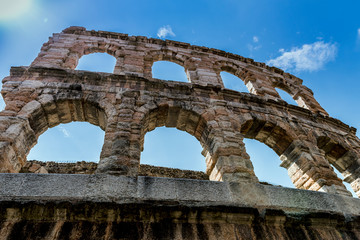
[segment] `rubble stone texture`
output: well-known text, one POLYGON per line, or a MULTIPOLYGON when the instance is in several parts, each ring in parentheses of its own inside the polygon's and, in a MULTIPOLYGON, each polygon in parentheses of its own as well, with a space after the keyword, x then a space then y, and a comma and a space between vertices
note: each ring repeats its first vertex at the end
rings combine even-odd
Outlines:
POLYGON ((138 176, 145 134, 159 126, 175 127, 192 135, 201 143, 210 180, 230 182, 258 182, 243 142, 244 138, 256 139, 273 149, 280 157, 282 167, 287 168, 290 177, 296 188, 350 195, 333 170, 333 166, 339 170, 359 197, 360 193, 360 140, 355 136, 356 130, 336 119, 330 117, 315 99, 311 90, 302 84, 302 80, 277 68, 246 58, 219 50, 196 46, 185 43, 102 31, 89 31, 81 27, 70 27, 54 35, 43 45, 37 58, 27 67, 11 67, 10 76, 3 78, 2 94, 6 103, 6 109, 0 113, 0 171, 4 173, 18 173, 26 161, 26 156, 37 141, 38 137, 48 129, 62 123, 85 121, 98 126, 106 132, 99 163, 96 172, 117 175, 138 176), (105 52, 116 58, 116 64, 113 74, 74 70, 82 56, 97 52, 105 52), (183 66, 188 77, 189 83, 153 79, 151 71, 153 63, 160 60, 171 61, 183 66), (242 80, 251 93, 242 93, 224 88, 220 75, 221 71, 230 72, 242 80), (281 89, 289 93, 299 106, 289 105, 280 98, 275 88, 281 89))

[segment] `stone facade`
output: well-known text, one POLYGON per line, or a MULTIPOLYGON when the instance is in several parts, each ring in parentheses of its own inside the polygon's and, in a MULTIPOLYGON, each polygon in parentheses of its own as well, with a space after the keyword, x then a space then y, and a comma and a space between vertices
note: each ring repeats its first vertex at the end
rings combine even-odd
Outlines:
POLYGON ((356 130, 329 116, 315 99, 311 90, 302 84, 302 80, 279 69, 233 54, 218 50, 195 46, 185 43, 100 31, 89 31, 80 27, 70 27, 53 36, 43 46, 38 56, 29 67, 12 67, 9 76, 3 79, 2 94, 7 106, 0 114, 0 171, 4 173, 17 173, 26 162, 26 156, 37 141, 38 137, 50 127, 73 121, 85 121, 100 127, 106 132, 97 172, 116 175, 139 176, 140 155, 146 133, 160 126, 175 127, 192 135, 201 143, 210 180, 243 183, 258 182, 243 142, 244 137, 255 139, 270 147, 280 156, 281 166, 287 168, 290 177, 296 188, 350 195, 334 172, 332 166, 336 167, 351 185, 356 193, 360 196, 360 141, 355 134, 356 130), (96 52, 105 52, 117 58, 114 74, 74 71, 81 56, 96 52), (189 83, 159 80, 152 78, 151 69, 154 61, 165 60, 177 63, 185 68, 189 83), (221 70, 231 73, 243 79, 250 93, 241 93, 224 88, 220 75, 221 70), (289 93, 300 106, 289 105, 280 98, 275 88, 279 88, 289 93))

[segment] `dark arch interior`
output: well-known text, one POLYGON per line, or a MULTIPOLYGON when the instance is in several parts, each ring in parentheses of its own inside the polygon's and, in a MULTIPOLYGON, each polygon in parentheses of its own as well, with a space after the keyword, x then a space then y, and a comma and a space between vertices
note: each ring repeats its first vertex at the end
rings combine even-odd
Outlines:
POLYGON ((246 121, 241 127, 240 131, 246 138, 255 139, 265 144, 275 151, 279 156, 289 147, 293 140, 292 138, 285 130, 274 123, 267 121, 254 118, 254 119, 246 121))

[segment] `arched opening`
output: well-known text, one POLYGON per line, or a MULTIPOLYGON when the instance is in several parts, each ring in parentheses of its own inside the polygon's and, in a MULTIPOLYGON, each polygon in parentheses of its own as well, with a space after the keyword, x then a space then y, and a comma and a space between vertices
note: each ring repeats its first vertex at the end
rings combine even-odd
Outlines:
POLYGON ((337 177, 341 179, 343 183, 347 190, 351 193, 353 197, 357 197, 356 193, 355 193, 350 184, 344 181, 344 176, 332 165, 333 168, 335 173, 336 173, 337 177))
MULTIPOLYGON (((59 99, 55 101, 53 97, 49 95, 43 95, 41 103, 34 100, 23 107, 19 114, 21 116, 27 119, 23 124, 24 124, 21 130, 28 129, 27 131, 23 131, 15 140, 14 146, 21 146, 21 148, 17 147, 15 149, 16 158, 18 159, 15 170, 7 170, 10 171, 19 171, 22 165, 26 163, 27 156, 31 150, 36 144, 39 137, 49 129, 65 123, 76 122, 87 122, 99 127, 104 130, 107 123, 107 117, 106 110, 97 103, 79 98, 77 93, 73 90, 75 100, 71 98, 71 95, 67 95, 65 99, 59 99)), ((59 126, 63 134, 67 135, 66 127, 64 132, 64 126, 59 126)), ((111 106, 105 104, 105 108, 107 109, 111 106)), ((92 95, 87 97, 94 99, 92 95)))
POLYGON ((264 144, 254 139, 248 139, 244 139, 246 151, 249 155, 254 168, 255 173, 261 183, 266 183, 274 185, 279 185, 287 187, 294 188, 294 186, 289 177, 286 169, 279 166, 281 162, 278 155, 270 148, 264 144))
POLYGON ((0 111, 3 111, 4 110, 6 105, 4 100, 2 96, 0 96, 0 111))
POLYGON ((353 155, 353 153, 349 151, 337 141, 327 136, 321 136, 317 138, 317 144, 318 148, 324 152, 325 157, 332 166, 334 171, 341 180, 347 189, 353 196, 357 196, 354 190, 348 182, 344 181, 344 179, 352 175, 352 171, 348 169, 358 169, 357 157, 353 155))
MULTIPOLYGON (((163 105, 149 111, 143 118, 141 124, 142 128, 140 137, 141 151, 145 150, 141 157, 141 164, 143 164, 143 158, 145 158, 145 163, 160 165, 168 167, 174 167, 196 171, 204 171, 207 164, 204 156, 208 154, 209 149, 211 130, 207 124, 206 120, 199 113, 176 106, 163 105), (170 152, 172 146, 177 153, 170 152), (158 158, 158 160, 154 163, 154 158, 158 158), (155 134, 157 139, 152 138, 155 134), (144 140, 146 134, 146 141, 144 140), (160 157, 163 157, 161 161, 160 157)), ((209 176, 202 172, 196 175, 202 178, 193 177, 197 179, 209 179, 209 176)))
POLYGON ((49 161, 60 162, 76 162, 78 161, 95 162, 99 161, 100 154, 104 139, 104 131, 99 127, 86 122, 73 122, 65 124, 61 124, 55 127, 49 129, 38 138, 38 142, 31 150, 27 157, 28 160, 37 160, 45 162, 49 161))
POLYGON ((275 88, 279 95, 280 95, 281 99, 288 103, 289 104, 293 105, 298 106, 298 103, 293 99, 289 93, 279 88, 275 88))
POLYGON ((249 93, 249 91, 244 82, 238 77, 232 74, 225 71, 220 72, 220 74, 221 77, 225 88, 226 88, 241 92, 245 92, 249 93))
POLYGON ((184 170, 200 171, 205 172, 206 167, 205 162, 205 158, 201 155, 202 147, 197 139, 184 131, 180 131, 174 128, 159 127, 146 134, 144 142, 144 150, 141 155, 141 163, 144 164, 152 165, 161 167, 176 168, 184 170))
POLYGON ((155 78, 163 80, 170 80, 184 82, 189 82, 187 75, 186 75, 184 67, 178 64, 172 62, 166 61, 157 61, 153 63, 152 70, 152 77, 155 78))
POLYGON ((106 53, 90 53, 92 54, 85 55, 80 58, 77 66, 75 70, 83 70, 96 72, 100 72, 113 73, 115 66, 116 62, 116 58, 106 53))

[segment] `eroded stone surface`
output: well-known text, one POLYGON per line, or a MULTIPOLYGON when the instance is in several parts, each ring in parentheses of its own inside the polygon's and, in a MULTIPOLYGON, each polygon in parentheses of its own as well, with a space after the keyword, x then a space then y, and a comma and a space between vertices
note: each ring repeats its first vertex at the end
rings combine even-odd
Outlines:
POLYGON ((360 239, 359 226, 360 200, 340 195, 262 185, 257 183, 232 183, 196 180, 143 177, 112 176, 107 174, 82 175, 72 174, 0 174, 0 185, 7 188, 0 188, 0 239, 162 239, 300 239, 324 239, 328 240, 347 239, 360 239))
MULTIPOLYGON (((94 174, 97 168, 97 163, 81 161, 82 162, 70 163, 46 162, 31 160, 27 161, 20 171, 20 173, 45 173, 68 174, 94 174)), ((138 175, 141 176, 164 177, 175 178, 183 178, 203 180, 209 180, 209 176, 203 172, 197 171, 174 169, 175 168, 158 167, 149 165, 141 164, 138 175)))

